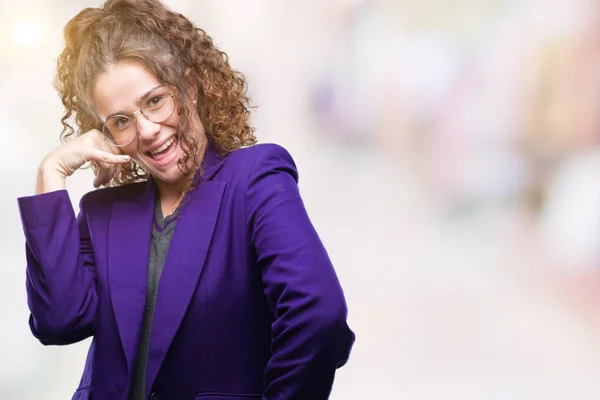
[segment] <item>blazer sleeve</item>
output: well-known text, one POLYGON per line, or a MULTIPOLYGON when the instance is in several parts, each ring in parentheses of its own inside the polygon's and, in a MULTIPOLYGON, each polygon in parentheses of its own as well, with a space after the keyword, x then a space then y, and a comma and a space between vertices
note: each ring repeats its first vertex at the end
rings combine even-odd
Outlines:
POLYGON ((80 204, 81 213, 76 217, 66 189, 18 199, 19 208, 26 241, 26 285, 28 304, 30 312, 29 325, 34 336, 44 345, 62 345, 74 343, 93 335, 96 327, 96 312, 98 303, 94 257, 86 216, 84 203, 85 195, 80 204))
POLYGON ((266 149, 258 154, 251 170, 246 195, 246 215, 251 237, 263 278, 265 295, 274 316, 272 327, 272 354, 265 371, 265 389, 262 400, 323 400, 329 397, 336 369, 346 364, 355 336, 347 324, 347 308, 343 292, 329 257, 305 210, 297 185, 298 175, 294 162, 286 150, 276 145, 265 145, 266 149))

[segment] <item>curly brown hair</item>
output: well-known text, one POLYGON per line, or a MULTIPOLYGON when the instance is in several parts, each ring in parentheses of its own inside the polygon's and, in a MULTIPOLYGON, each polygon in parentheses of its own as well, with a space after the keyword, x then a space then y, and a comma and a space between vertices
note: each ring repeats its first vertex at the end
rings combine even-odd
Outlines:
MULTIPOLYGON (((201 161, 198 156, 202 138, 189 129, 192 113, 198 113, 207 134, 221 155, 242 147, 256 143, 254 129, 249 125, 250 111, 247 84, 243 75, 230 67, 227 54, 217 48, 209 35, 184 16, 170 10, 160 0, 107 0, 101 8, 86 8, 68 22, 64 30, 65 46, 57 61, 57 70, 54 83, 66 110, 61 120, 63 127, 61 138, 62 143, 93 129, 100 129, 102 124, 94 109, 91 93, 97 77, 110 65, 120 61, 138 61, 161 82, 176 88, 179 118, 179 129, 184 156, 179 161, 179 167, 186 172, 195 172, 201 169, 201 161), (193 104, 189 95, 190 90, 195 84, 197 88, 197 105, 193 104)), ((133 162, 123 166, 120 176, 112 181, 111 185, 125 184, 147 179, 149 175, 133 162)))

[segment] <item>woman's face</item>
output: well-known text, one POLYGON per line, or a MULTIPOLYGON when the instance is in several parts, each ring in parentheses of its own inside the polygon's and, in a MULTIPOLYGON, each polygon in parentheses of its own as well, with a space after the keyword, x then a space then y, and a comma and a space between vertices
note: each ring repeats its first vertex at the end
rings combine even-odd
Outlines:
MULTIPOLYGON (((109 66, 105 72, 98 76, 93 91, 93 99, 97 113, 103 122, 113 115, 133 116, 133 124, 132 129, 137 128, 138 134, 134 141, 120 148, 124 154, 128 155, 147 172, 151 174, 158 183, 163 182, 169 184, 178 183, 185 175, 178 166, 178 161, 184 154, 180 144, 178 128, 179 117, 176 108, 168 118, 161 122, 153 122, 148 119, 140 112, 135 113, 142 108, 145 114, 151 116, 152 107, 160 101, 172 101, 168 93, 174 94, 174 89, 161 83, 139 63, 130 61, 123 61, 109 66), (162 100, 157 94, 167 98, 162 100)), ((203 132, 202 124, 197 114, 193 113, 193 120, 189 122, 191 127, 198 135, 203 132)))

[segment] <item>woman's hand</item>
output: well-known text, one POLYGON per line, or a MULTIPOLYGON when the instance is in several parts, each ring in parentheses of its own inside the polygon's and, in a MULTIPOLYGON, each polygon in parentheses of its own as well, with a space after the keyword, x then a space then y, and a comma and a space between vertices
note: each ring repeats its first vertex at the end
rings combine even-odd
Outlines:
POLYGON ((95 188, 107 183, 120 172, 121 165, 130 162, 130 157, 126 155, 116 154, 116 148, 111 147, 104 139, 100 131, 93 129, 71 140, 56 148, 45 157, 39 168, 36 190, 36 195, 66 188, 65 180, 86 163, 91 162, 97 166, 98 172, 94 184, 95 188))

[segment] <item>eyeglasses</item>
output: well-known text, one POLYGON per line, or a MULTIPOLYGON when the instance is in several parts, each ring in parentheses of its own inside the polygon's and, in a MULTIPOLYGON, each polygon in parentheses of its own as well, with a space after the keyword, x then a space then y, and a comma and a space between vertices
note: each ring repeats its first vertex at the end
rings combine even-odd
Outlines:
POLYGON ((117 147, 123 147, 133 143, 139 133, 136 121, 135 115, 140 113, 147 119, 152 122, 157 123, 163 122, 171 117, 175 110, 174 93, 170 92, 165 88, 160 87, 153 90, 143 97, 141 101, 142 106, 139 110, 130 115, 113 115, 108 118, 103 125, 102 130, 104 139, 110 144, 117 147))

